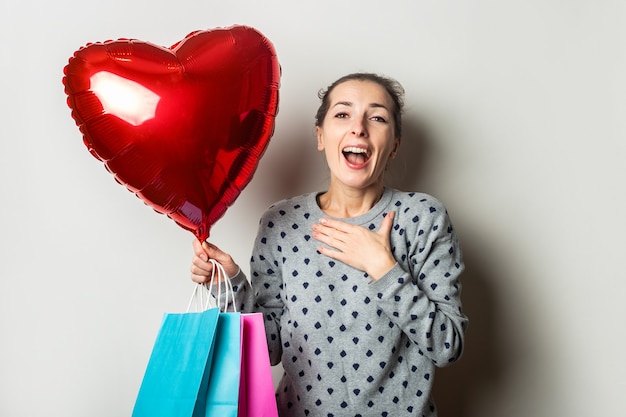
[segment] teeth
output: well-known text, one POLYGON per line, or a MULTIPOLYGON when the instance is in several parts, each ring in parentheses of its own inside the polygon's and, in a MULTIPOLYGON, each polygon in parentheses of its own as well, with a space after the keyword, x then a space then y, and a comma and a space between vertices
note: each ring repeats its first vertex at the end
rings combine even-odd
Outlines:
POLYGON ((367 154, 367 150, 363 148, 353 147, 347 147, 343 149, 343 152, 349 153, 362 154, 367 154))

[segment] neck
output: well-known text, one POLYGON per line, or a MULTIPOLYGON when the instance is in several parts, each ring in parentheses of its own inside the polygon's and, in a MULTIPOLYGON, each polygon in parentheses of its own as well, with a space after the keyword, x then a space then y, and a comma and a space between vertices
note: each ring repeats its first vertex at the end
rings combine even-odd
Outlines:
POLYGON ((380 184, 364 189, 354 189, 347 187, 333 187, 332 183, 327 192, 318 196, 318 203, 322 211, 327 215, 338 218, 350 218, 365 214, 380 200, 384 191, 384 186, 380 184))

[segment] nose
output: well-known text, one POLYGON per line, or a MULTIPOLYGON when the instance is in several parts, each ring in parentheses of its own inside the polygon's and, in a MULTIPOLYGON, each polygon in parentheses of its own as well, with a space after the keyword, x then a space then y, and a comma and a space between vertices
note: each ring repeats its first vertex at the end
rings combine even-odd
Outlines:
POLYGON ((354 118, 353 120, 352 129, 351 129, 353 134, 358 137, 363 137, 367 136, 367 131, 364 119, 360 118, 354 118))

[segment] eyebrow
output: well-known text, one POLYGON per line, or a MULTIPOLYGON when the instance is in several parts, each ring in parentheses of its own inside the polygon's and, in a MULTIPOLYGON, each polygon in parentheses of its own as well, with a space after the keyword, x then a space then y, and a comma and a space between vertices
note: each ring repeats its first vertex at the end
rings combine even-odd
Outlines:
MULTIPOLYGON (((336 103, 330 108, 333 108, 339 105, 344 105, 349 107, 353 105, 353 103, 348 101, 340 101, 336 103)), ((388 110, 386 106, 383 104, 378 103, 374 102, 375 103, 370 103, 369 106, 371 108, 382 108, 386 110, 388 110)))

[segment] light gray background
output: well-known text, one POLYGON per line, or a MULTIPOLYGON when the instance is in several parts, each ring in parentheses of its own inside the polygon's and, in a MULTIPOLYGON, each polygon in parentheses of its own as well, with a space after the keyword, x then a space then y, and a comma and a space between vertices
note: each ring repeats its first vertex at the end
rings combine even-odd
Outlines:
POLYGON ((168 47, 193 30, 240 24, 256 27, 274 43, 283 69, 280 110, 274 138, 250 186, 213 229, 211 240, 231 252, 246 268, 259 215, 273 200, 324 187, 327 176, 315 147, 313 124, 317 90, 344 73, 363 70, 384 73, 400 79, 407 91, 406 133, 401 155, 389 176, 393 186, 430 192, 446 203, 464 244, 468 266, 464 282, 466 311, 472 317, 463 361, 438 373, 436 393, 442 417, 624 416, 624 291, 626 121, 626 2, 606 0, 346 1, 191 1, 187 0, 27 1, 4 0, 0 5, 0 129, 1 227, 0 254, 0 416, 112 417, 130 415, 163 312, 184 310, 192 290, 189 274, 192 235, 153 211, 118 184, 87 151, 67 107, 61 81, 63 68, 74 51, 88 42, 134 37, 168 47))

